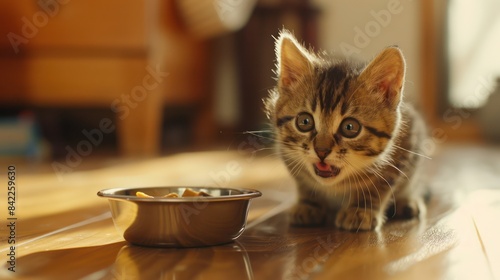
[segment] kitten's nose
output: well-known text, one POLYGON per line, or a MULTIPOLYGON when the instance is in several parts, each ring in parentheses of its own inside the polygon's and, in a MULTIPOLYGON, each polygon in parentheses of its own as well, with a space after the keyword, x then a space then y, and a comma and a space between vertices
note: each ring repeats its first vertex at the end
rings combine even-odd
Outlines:
POLYGON ((332 150, 330 148, 326 148, 316 147, 314 149, 317 155, 322 162, 329 154, 330 154, 332 150))

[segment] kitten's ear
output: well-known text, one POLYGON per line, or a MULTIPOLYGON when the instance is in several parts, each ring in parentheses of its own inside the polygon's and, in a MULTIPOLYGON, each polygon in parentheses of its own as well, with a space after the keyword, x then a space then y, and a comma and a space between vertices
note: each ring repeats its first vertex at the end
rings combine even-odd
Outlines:
POLYGON ((288 87, 292 85, 305 75, 311 71, 312 71, 312 64, 313 56, 299 44, 292 34, 286 31, 282 31, 276 42, 276 54, 278 62, 277 66, 278 84, 281 87, 288 87))
POLYGON ((380 95, 387 104, 394 108, 398 105, 402 97, 402 92, 404 84, 405 72, 405 60, 400 50, 396 47, 389 47, 376 56, 363 71, 360 75, 360 80, 367 85, 372 92, 375 92, 380 95))

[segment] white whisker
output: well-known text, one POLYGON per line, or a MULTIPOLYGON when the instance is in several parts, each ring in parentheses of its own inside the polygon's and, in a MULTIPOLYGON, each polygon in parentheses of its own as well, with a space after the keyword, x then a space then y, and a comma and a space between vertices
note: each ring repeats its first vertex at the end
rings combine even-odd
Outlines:
POLYGON ((410 180, 408 176, 400 169, 396 166, 387 160, 383 159, 385 160, 381 160, 389 166, 395 169, 396 170, 408 180, 410 180))
POLYGON ((427 159, 432 160, 432 158, 423 154, 418 153, 404 148, 399 146, 395 144, 392 145, 396 148, 407 152, 413 154, 427 159))

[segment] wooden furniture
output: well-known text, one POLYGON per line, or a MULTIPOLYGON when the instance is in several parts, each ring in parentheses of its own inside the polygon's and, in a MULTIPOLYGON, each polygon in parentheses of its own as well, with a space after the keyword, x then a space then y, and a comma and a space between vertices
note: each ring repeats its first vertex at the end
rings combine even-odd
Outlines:
POLYGON ((156 29, 152 28, 157 23, 154 14, 156 1, 150 0, 124 2, 117 0, 104 1, 92 0, 88 1, 74 0, 43 0, 39 1, 1 1, 0 6, 0 55, 0 101, 2 106, 55 107, 75 108, 84 107, 104 107, 116 113, 117 117, 113 124, 116 128, 119 141, 119 148, 123 154, 132 155, 154 154, 158 152, 162 101, 162 89, 166 81, 166 74, 151 76, 153 72, 166 71, 155 53, 158 51, 152 43, 156 29))
POLYGON ((317 18, 321 12, 309 1, 261 1, 255 8, 254 13, 245 27, 236 34, 236 42, 238 71, 241 82, 240 90, 241 94, 241 116, 240 126, 246 130, 262 130, 262 124, 268 122, 261 110, 255 108, 263 109, 262 100, 268 96, 268 90, 273 88, 276 84, 274 71, 276 67, 275 39, 281 29, 285 28, 292 31, 300 42, 304 42, 311 48, 318 48, 318 34, 317 18))
MULTIPOLYGON (((497 185, 500 180, 500 150, 468 146, 449 146, 444 148, 431 160, 426 160, 428 169, 425 173, 433 192, 425 219, 408 221, 392 221, 386 224, 380 232, 348 232, 330 228, 294 228, 288 226, 285 213, 295 200, 294 182, 278 159, 233 152, 212 152, 181 154, 169 157, 128 163, 108 161, 110 166, 93 170, 66 174, 61 178, 40 166, 32 174, 33 165, 16 164, 17 196, 14 217, 18 220, 7 220, 7 188, 3 189, 0 196, 3 206, 0 212, 4 223, 15 222, 15 273, 8 270, 10 229, 5 226, 0 227, 0 258, 3 264, 0 268, 0 278, 47 279, 406 279, 499 279, 500 245, 499 240, 500 192, 497 185), (225 185, 261 189, 263 196, 252 201, 246 230, 236 242, 221 246, 186 249, 164 249, 140 247, 127 244, 113 226, 107 201, 97 197, 96 192, 102 188, 159 185, 225 185), (242 168, 227 180, 217 180, 217 175, 227 171, 228 163, 242 168)), ((2 184, 6 187, 8 163, 0 162, 2 184)), ((82 164, 92 167, 90 158, 82 164)), ((105 161, 99 160, 94 165, 104 165, 105 161)))

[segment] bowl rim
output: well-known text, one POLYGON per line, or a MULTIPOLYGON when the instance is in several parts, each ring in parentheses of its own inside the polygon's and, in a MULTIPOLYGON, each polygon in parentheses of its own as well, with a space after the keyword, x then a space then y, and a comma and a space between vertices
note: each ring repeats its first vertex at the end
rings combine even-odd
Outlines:
POLYGON ((259 197, 263 194, 257 190, 249 188, 228 188, 222 187, 200 186, 177 186, 174 185, 170 186, 161 186, 139 187, 120 187, 103 189, 97 192, 97 196, 104 198, 119 200, 136 201, 152 203, 163 202, 181 203, 186 202, 194 202, 202 200, 207 202, 212 201, 222 201, 245 200, 259 197), (159 188, 181 188, 204 189, 232 190, 242 192, 241 194, 222 196, 199 196, 193 197, 171 198, 144 198, 131 195, 120 195, 115 193, 119 191, 134 190, 144 190, 147 192, 148 189, 157 189, 159 188))

